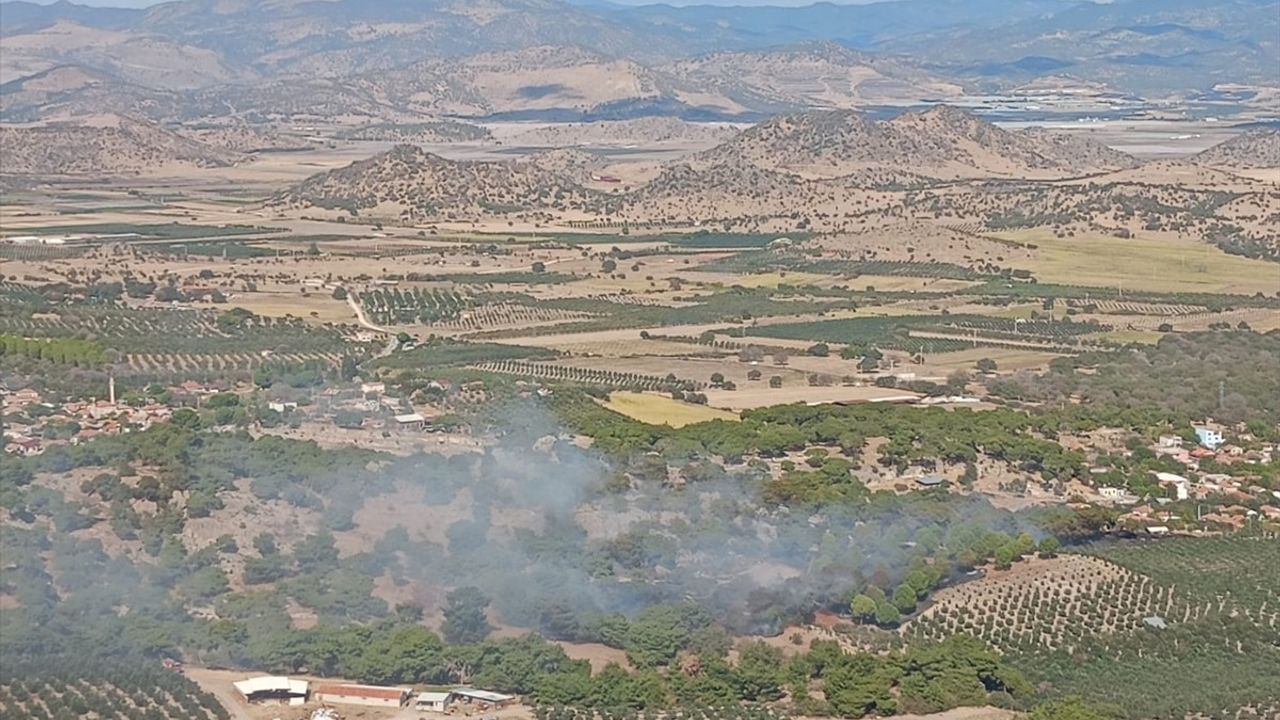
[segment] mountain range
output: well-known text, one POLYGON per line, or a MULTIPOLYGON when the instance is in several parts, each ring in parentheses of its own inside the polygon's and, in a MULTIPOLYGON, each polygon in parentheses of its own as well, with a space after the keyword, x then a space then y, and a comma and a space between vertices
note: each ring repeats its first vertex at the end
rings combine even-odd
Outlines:
POLYGON ((1149 97, 1192 96, 1228 85, 1248 98, 1255 87, 1274 87, 1280 59, 1280 4, 1272 0, 1116 0, 1108 4, 1074 0, 903 0, 862 5, 817 4, 803 8, 574 4, 555 0, 178 0, 139 10, 84 7, 63 1, 48 6, 19 1, 0 3, 5 51, 0 57, 0 107, 6 119, 29 119, 112 101, 121 110, 166 120, 234 114, 241 118, 327 116, 342 111, 381 119, 435 113, 522 118, 593 120, 649 114, 704 119, 750 119, 807 108, 860 108, 953 98, 963 91, 1005 91, 1040 83, 1069 84, 1149 97), (66 68, 92 80, 38 97, 30 90, 66 68))

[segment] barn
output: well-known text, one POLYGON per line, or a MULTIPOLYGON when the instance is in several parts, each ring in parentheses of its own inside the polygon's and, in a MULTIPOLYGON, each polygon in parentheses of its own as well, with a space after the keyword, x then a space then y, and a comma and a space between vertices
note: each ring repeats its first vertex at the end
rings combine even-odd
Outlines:
POLYGON ((453 700, 485 710, 498 709, 511 704, 517 700, 516 696, 502 694, 495 692, 470 688, 455 688, 451 694, 453 700))
POLYGON ((281 676, 261 676, 234 682, 234 686, 248 702, 262 704, 287 704, 295 706, 304 704, 308 695, 308 682, 304 680, 295 680, 281 676))
POLYGON ((407 704, 412 694, 411 690, 407 688, 351 684, 329 684, 317 686, 313 690, 313 696, 319 702, 380 707, 403 707, 407 704))

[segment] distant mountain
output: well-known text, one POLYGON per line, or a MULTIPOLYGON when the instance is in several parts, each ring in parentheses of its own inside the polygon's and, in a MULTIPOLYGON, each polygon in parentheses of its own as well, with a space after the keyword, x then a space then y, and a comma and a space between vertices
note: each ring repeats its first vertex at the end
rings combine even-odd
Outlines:
POLYGON ((718 102, 728 110, 790 111, 801 108, 853 108, 874 105, 898 105, 918 103, 922 98, 956 97, 963 91, 959 85, 921 71, 909 63, 852 50, 831 42, 814 42, 761 50, 723 51, 679 60, 661 67, 677 97, 692 103, 718 102))
POLYGON ((1200 0, 1118 0, 1109 3, 1079 2, 1046 15, 1026 17, 992 27, 966 26, 900 35, 877 44, 877 50, 917 56, 936 72, 966 76, 998 85, 1029 81, 1047 74, 1066 74, 1084 82, 1101 82, 1116 90, 1148 96, 1208 89, 1219 83, 1277 85, 1276 67, 1280 67, 1280 4, 1274 0, 1222 0, 1208 4, 1200 0))
POLYGON ((0 169, 4 174, 45 176, 78 175, 96 176, 134 173, 182 166, 212 167, 229 165, 243 158, 241 154, 185 137, 151 124, 115 115, 104 115, 88 120, 32 126, 0 125, 0 153, 5 159, 0 169))
POLYGON ((800 102, 809 107, 847 107, 920 94, 958 79, 998 91, 1052 77, 1102 85, 1112 91, 1148 95, 1189 94, 1222 84, 1275 85, 1275 69, 1280 62, 1280 4, 1273 0, 1116 0, 1105 3, 1075 0, 902 0, 859 5, 820 3, 805 7, 616 6, 601 2, 575 4, 553 0, 175 0, 141 11, 104 10, 60 2, 46 7, 23 2, 1 3, 6 52, 0 55, 0 80, 10 80, 66 64, 79 64, 149 88, 181 90, 288 80, 343 80, 480 56, 518 58, 539 48, 572 48, 595 56, 593 76, 559 89, 545 57, 517 71, 543 70, 542 80, 508 88, 515 96, 503 100, 496 84, 481 93, 498 113, 588 108, 594 95, 598 105, 646 103, 669 114, 720 113, 735 106, 774 112, 800 102), (719 55, 824 42, 877 53, 867 56, 812 50, 780 59, 769 54, 719 55), (673 76, 685 95, 640 93, 650 71, 673 76), (775 69, 785 88, 767 81, 775 69))
POLYGON ((155 90, 125 81, 109 73, 79 65, 69 64, 56 66, 0 84, 0 120, 8 122, 30 122, 43 119, 60 120, 106 113, 156 118, 177 114, 182 103, 179 94, 168 91, 155 90))
POLYGON ((893 38, 924 32, 995 26, 1030 18, 1042 17, 1068 9, 1077 3, 1072 0, 901 0, 864 4, 838 4, 823 2, 801 7, 765 6, 719 6, 692 4, 679 7, 660 3, 626 7, 591 5, 603 14, 631 26, 678 36, 697 48, 712 45, 721 48, 759 47, 813 41, 833 41, 853 48, 870 49, 893 38))
POLYGON ((80 5, 62 0, 53 3, 43 4, 17 0, 0 4, 0 37, 30 33, 49 27, 64 19, 86 26, 105 29, 124 29, 132 26, 144 15, 144 10, 80 5))
POLYGON ((32 32, 5 36, 3 51, 0 55, 0 80, 6 81, 63 65, 74 64, 113 75, 123 80, 151 88, 180 90, 255 79, 258 75, 252 67, 235 65, 217 51, 190 44, 144 29, 114 29, 92 26, 68 19, 62 19, 32 32))
POLYGON ((1233 137, 1201 152, 1193 158, 1196 163, 1209 166, 1239 169, 1268 168, 1280 168, 1280 129, 1274 128, 1247 132, 1233 137))

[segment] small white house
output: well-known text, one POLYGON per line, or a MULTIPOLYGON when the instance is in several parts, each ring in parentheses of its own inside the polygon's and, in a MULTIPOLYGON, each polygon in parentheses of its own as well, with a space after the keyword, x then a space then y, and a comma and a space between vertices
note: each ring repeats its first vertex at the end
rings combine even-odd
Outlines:
POLYGON ((415 708, 420 711, 429 712, 446 713, 452 696, 451 692, 433 692, 429 691, 419 693, 415 700, 415 708))
POLYGON ((1186 500, 1189 496, 1190 480, 1182 476, 1166 472, 1156 472, 1155 476, 1158 482, 1162 485, 1172 485, 1175 489, 1177 500, 1186 500))

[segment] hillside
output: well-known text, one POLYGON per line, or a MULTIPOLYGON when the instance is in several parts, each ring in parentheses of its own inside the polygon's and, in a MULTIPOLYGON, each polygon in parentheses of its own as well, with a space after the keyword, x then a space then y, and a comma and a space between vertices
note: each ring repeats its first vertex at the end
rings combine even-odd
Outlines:
POLYGON ((0 125, 0 152, 4 158, 3 170, 5 174, 26 175, 107 175, 157 170, 178 166, 213 167, 230 165, 242 157, 238 153, 201 142, 151 124, 115 115, 104 115, 92 119, 41 125, 0 125))
POLYGON ((825 111, 782 116, 750 128, 728 142, 699 156, 698 160, 709 165, 747 163, 768 169, 816 178, 844 176, 871 169, 913 172, 941 179, 996 177, 1067 177, 1134 166, 1132 158, 1085 139, 1065 137, 1042 131, 1010 132, 957 109, 941 106, 921 112, 904 114, 888 121, 875 121, 852 111, 825 111))
POLYGON ((797 108, 854 108, 879 104, 890 105, 914 103, 925 97, 954 97, 961 93, 960 86, 914 68, 907 63, 849 49, 833 43, 826 42, 760 50, 726 51, 680 60, 662 67, 662 72, 669 76, 675 97, 694 105, 714 104, 730 109, 791 110, 797 108))
POLYGON ((0 59, 0 80, 8 80, 67 64, 76 64, 116 76, 126 81, 158 89, 179 90, 252 79, 256 73, 246 67, 235 67, 216 51, 179 42, 141 28, 134 30, 114 30, 90 27, 70 20, 62 20, 30 33, 5 37, 5 51, 0 59))
POLYGON ((455 219, 538 210, 549 211, 567 211, 592 205, 600 200, 597 196, 561 174, 528 162, 450 161, 414 146, 400 145, 388 151, 345 167, 316 175, 274 197, 270 204, 280 207, 311 207, 345 211, 353 215, 369 210, 411 219, 455 219))
POLYGON ((183 100, 179 93, 151 89, 125 81, 110 73, 75 64, 59 64, 30 74, 17 77, 0 84, 0 116, 7 122, 34 122, 42 120, 61 120, 103 113, 112 113, 156 120, 174 117, 182 112, 183 100))
POLYGON ((1197 163, 1210 166, 1242 169, 1257 168, 1280 168, 1280 129, 1270 129, 1249 132, 1235 136, 1196 155, 1194 159, 1197 163))
POLYGON ((539 147, 565 147, 583 145, 612 145, 670 143, 677 144, 717 144, 728 139, 737 132, 733 125, 721 123, 695 123, 672 118, 653 117, 629 120, 552 124, 521 132, 510 138, 510 144, 539 147))
POLYGON ((100 87, 67 87, 46 97, 30 93, 5 100, 5 118, 26 121, 68 117, 95 108, 165 122, 218 118, 410 122, 426 115, 492 116, 494 120, 584 121, 660 116, 706 121, 750 121, 781 112, 906 106, 1036 88, 1090 98, 1197 97, 1231 86, 1244 102, 1260 107, 1273 97, 1279 15, 1267 0, 1232 0, 1204 9, 1185 0, 1157 5, 1148 0, 1096 3, 1037 0, 999 11, 950 0, 906 0, 849 7, 820 3, 802 8, 623 7, 556 0, 436 0, 407 4, 385 0, 277 1, 178 0, 135 11, 107 11, 61 2, 48 6, 6 1, 5 52, 0 58, 0 82, 8 83, 70 65, 110 77, 120 93, 100 87))

